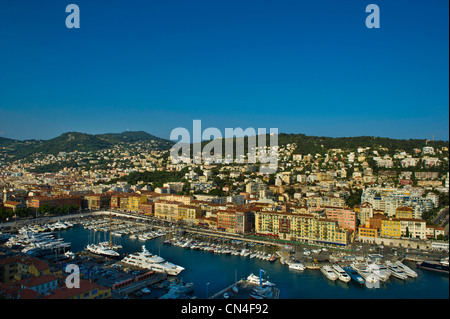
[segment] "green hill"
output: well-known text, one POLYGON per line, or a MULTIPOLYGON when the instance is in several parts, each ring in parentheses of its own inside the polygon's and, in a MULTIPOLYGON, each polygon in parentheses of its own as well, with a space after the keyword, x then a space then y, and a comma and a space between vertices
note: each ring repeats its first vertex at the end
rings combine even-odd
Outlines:
POLYGON ((8 155, 14 156, 14 159, 23 159, 33 154, 40 153, 44 155, 51 154, 56 155, 60 152, 70 152, 77 151, 82 152, 97 151, 113 147, 114 145, 141 142, 151 148, 157 150, 168 150, 174 143, 171 141, 160 138, 141 131, 139 132, 134 132, 112 133, 95 135, 77 132, 68 132, 49 140, 28 140, 24 141, 2 138, 0 140, 0 147, 4 149, 8 155))

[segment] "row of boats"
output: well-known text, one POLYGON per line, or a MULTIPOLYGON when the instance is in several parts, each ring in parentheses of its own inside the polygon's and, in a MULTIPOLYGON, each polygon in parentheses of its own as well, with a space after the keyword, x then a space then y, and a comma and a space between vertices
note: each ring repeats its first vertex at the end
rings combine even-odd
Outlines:
POLYGON ((340 265, 325 265, 320 268, 320 271, 329 279, 333 281, 338 280, 345 282, 353 281, 358 284, 370 283, 373 284, 381 282, 386 282, 391 276, 405 281, 408 277, 415 278, 419 275, 415 271, 400 261, 391 262, 386 260, 385 264, 381 263, 377 263, 355 262, 348 266, 341 267, 340 265))
POLYGON ((28 255, 37 257, 46 255, 51 254, 57 254, 64 253, 70 249, 71 245, 69 242, 65 242, 62 238, 56 238, 54 233, 48 232, 42 232, 38 233, 27 230, 21 229, 21 231, 16 235, 9 238, 5 244, 7 247, 20 250, 23 253, 28 255))
POLYGON ((164 241, 164 244, 177 246, 188 249, 208 251, 209 252, 219 254, 228 254, 237 256, 248 257, 251 259, 256 258, 256 259, 265 260, 273 262, 278 258, 275 254, 272 254, 261 251, 250 249, 245 248, 241 249, 228 245, 216 243, 203 242, 188 238, 182 238, 170 239, 164 241))
POLYGON ((53 223, 39 224, 33 224, 25 226, 19 229, 19 233, 28 232, 36 233, 51 232, 63 230, 70 228, 74 226, 74 223, 68 221, 62 222, 63 221, 58 221, 53 223))
POLYGON ((137 239, 141 241, 145 241, 154 239, 160 237, 165 236, 167 232, 163 230, 158 230, 154 231, 149 231, 138 234, 134 234, 130 236, 130 239, 137 239))

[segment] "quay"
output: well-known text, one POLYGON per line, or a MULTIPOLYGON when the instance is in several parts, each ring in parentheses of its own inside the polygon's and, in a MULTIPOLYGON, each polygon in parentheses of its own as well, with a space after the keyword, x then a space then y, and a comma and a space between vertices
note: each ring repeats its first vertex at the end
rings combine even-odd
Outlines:
POLYGON ((147 279, 134 283, 129 284, 122 288, 113 290, 116 294, 125 295, 132 293, 143 288, 157 283, 163 281, 167 278, 167 274, 163 273, 158 273, 153 276, 147 279))
MULTIPOLYGON (((254 289, 260 285, 253 283, 246 280, 240 280, 230 285, 218 292, 207 298, 210 299, 251 299, 250 295, 254 294, 254 289), (238 292, 233 291, 233 287, 238 287, 238 292), (227 298, 224 297, 225 294, 227 294, 227 298)), ((280 293, 280 289, 273 287, 270 288, 273 294, 268 298, 263 299, 279 299, 280 293)))

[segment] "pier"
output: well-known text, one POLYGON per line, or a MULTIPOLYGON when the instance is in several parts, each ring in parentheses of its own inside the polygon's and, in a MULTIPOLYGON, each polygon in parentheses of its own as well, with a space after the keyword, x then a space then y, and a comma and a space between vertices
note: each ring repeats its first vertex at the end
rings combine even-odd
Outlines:
POLYGON ((147 279, 138 282, 132 283, 122 288, 113 290, 116 293, 121 295, 125 295, 131 293, 132 293, 143 288, 162 281, 166 279, 167 278, 167 274, 163 273, 158 273, 153 276, 147 279))
MULTIPOLYGON (((260 286, 258 284, 252 283, 246 280, 241 280, 230 285, 218 292, 209 297, 208 299, 225 299, 224 294, 227 293, 229 297, 227 299, 251 299, 250 295, 255 294, 254 289, 260 286), (235 285, 238 289, 237 293, 232 290, 232 289, 235 285)), ((279 299, 280 294, 280 290, 275 287, 265 288, 269 289, 272 293, 271 297, 265 298, 260 299, 279 299)))

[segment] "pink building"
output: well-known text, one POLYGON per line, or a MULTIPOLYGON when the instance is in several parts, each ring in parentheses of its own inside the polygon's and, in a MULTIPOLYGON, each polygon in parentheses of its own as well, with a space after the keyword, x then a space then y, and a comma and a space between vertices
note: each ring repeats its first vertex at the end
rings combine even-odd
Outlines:
POLYGON ((339 226, 346 229, 350 229, 354 231, 356 231, 356 223, 357 219, 355 211, 349 209, 345 209, 337 207, 327 207, 326 210, 326 215, 327 219, 329 219, 337 221, 339 226))

